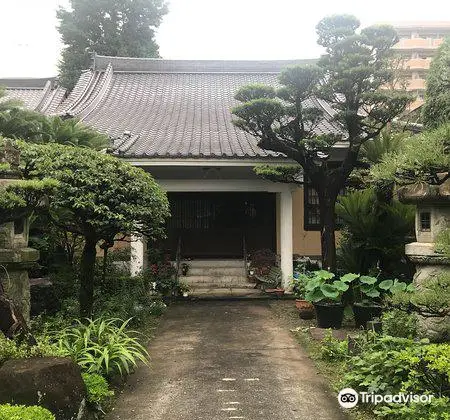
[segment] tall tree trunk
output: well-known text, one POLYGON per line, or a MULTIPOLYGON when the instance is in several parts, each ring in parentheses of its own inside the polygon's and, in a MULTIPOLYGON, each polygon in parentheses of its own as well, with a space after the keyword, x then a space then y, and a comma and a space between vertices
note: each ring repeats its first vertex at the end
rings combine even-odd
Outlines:
POLYGON ((321 242, 322 264, 322 268, 336 273, 336 254, 335 231, 336 226, 335 217, 335 209, 336 197, 327 197, 327 193, 318 193, 321 217, 321 242))
POLYGON ((105 285, 106 283, 106 277, 107 265, 107 261, 108 251, 109 247, 105 246, 103 250, 103 258, 102 277, 102 285, 105 285))
POLYGON ((90 317, 92 313, 94 289, 94 273, 96 258, 96 241, 95 237, 86 237, 80 264, 80 288, 79 293, 80 317, 90 317))

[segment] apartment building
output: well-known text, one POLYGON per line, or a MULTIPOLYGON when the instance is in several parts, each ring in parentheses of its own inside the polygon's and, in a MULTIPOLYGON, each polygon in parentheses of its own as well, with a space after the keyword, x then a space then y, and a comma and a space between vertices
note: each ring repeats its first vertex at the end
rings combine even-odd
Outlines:
POLYGON ((396 30, 399 36, 399 41, 393 48, 400 53, 404 59, 403 63, 408 90, 414 92, 417 96, 416 100, 411 104, 410 109, 414 110, 423 104, 426 85, 426 76, 433 56, 445 37, 450 36, 450 21, 432 21, 428 22, 402 22, 392 24, 396 30))

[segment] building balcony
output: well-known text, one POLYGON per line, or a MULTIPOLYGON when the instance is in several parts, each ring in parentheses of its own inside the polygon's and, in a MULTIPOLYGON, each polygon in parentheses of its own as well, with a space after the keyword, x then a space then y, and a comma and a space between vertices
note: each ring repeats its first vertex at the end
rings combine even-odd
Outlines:
POLYGON ((394 45, 393 49, 398 50, 406 50, 429 49, 437 49, 442 43, 444 39, 420 38, 410 38, 406 39, 402 39, 395 45, 394 45))
POLYGON ((415 58, 413 59, 405 60, 404 65, 404 69, 411 70, 428 70, 430 66, 431 60, 431 58, 415 58))
POLYGON ((408 90, 424 90, 426 87, 426 80, 424 79, 418 78, 416 79, 412 79, 408 81, 407 91, 408 90))

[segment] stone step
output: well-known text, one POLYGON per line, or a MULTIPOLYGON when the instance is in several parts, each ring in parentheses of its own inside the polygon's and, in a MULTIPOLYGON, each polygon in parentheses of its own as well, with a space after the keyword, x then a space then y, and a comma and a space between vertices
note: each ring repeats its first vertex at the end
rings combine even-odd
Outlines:
MULTIPOLYGON (((215 277, 228 276, 230 275, 235 276, 241 276, 245 277, 246 275, 245 269, 242 267, 203 267, 193 266, 188 269, 187 277, 192 276, 198 275, 215 277)), ((180 277, 184 277, 182 274, 180 277)))
POLYGON ((252 289, 254 288, 254 284, 248 283, 224 283, 220 282, 220 283, 215 282, 203 283, 196 283, 192 284, 188 282, 186 282, 192 290, 197 290, 220 289, 252 289))
POLYGON ((247 283, 247 280, 245 276, 239 275, 215 276, 205 275, 190 275, 186 276, 180 276, 179 279, 183 281, 195 283, 206 283, 210 282, 219 283, 223 282, 232 283, 247 283))
POLYGON ((233 267, 237 267, 244 268, 244 261, 239 259, 222 259, 218 260, 210 259, 212 260, 181 260, 181 264, 185 263, 189 264, 190 268, 205 267, 214 268, 225 267, 229 268, 233 267))
POLYGON ((239 298, 243 298, 247 299, 252 298, 266 298, 266 295, 259 289, 237 288, 197 288, 191 290, 189 296, 196 298, 202 299, 203 298, 208 299, 239 298))

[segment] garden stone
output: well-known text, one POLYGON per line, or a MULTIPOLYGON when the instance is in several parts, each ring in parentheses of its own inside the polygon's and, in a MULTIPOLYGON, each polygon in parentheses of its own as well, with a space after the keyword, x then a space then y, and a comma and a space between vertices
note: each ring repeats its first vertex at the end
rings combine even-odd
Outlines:
POLYGON ((84 409, 86 393, 86 389, 81 376, 80 368, 70 358, 50 357, 37 357, 26 359, 18 359, 7 361, 0 369, 0 404, 7 403, 29 405, 40 405, 50 410, 55 416, 57 420, 78 420, 85 419, 84 409))
POLYGON ((48 279, 42 278, 36 279, 30 279, 31 312, 31 315, 34 316, 44 313, 52 315, 58 312, 61 308, 61 303, 56 293, 52 283, 48 279))

